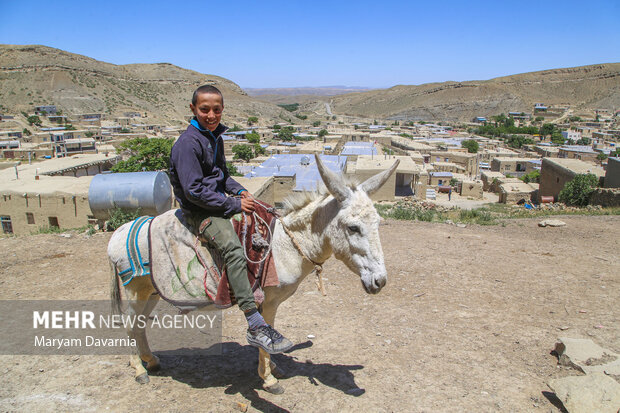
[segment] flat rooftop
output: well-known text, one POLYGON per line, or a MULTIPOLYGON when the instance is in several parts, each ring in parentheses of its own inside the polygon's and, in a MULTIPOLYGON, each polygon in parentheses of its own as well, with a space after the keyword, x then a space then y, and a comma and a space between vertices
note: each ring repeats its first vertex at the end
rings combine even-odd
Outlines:
POLYGON ((17 170, 19 178, 16 177, 15 168, 8 168, 0 171, 0 193, 7 193, 11 192, 21 194, 26 193, 49 194, 57 193, 78 194, 82 194, 87 195, 89 186, 93 176, 74 177, 66 176, 48 176, 43 174, 56 172, 72 168, 84 167, 107 161, 114 159, 113 155, 107 157, 103 154, 80 154, 75 156, 60 158, 55 158, 41 162, 37 162, 30 164, 22 164, 17 166, 17 170), (38 168, 39 180, 34 180, 38 168))
POLYGON ((577 159, 561 158, 543 158, 543 170, 545 163, 550 163, 562 168, 566 169, 576 174, 584 174, 591 173, 599 177, 605 176, 605 170, 602 168, 586 162, 577 159))
POLYGON ((418 173, 422 170, 422 167, 414 162, 409 156, 385 156, 383 155, 375 156, 362 155, 357 158, 356 167, 356 171, 373 171, 380 172, 389 169, 397 159, 401 161, 396 171, 398 173, 413 174, 418 173))

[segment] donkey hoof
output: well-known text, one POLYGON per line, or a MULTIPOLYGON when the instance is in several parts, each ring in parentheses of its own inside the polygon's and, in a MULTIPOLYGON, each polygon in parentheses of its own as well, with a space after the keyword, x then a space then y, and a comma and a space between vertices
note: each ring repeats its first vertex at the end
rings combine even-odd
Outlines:
POLYGON ((285 388, 278 383, 276 383, 270 386, 263 385, 264 390, 272 394, 277 394, 275 395, 283 394, 285 390, 283 389, 285 388))
POLYGON ((150 365, 150 367, 147 363, 146 370, 150 373, 152 373, 157 372, 161 370, 161 366, 158 362, 157 364, 150 365))
POLYGON ((148 374, 146 373, 144 373, 140 375, 135 377, 136 382, 140 383, 141 384, 145 384, 149 383, 150 380, 148 374))

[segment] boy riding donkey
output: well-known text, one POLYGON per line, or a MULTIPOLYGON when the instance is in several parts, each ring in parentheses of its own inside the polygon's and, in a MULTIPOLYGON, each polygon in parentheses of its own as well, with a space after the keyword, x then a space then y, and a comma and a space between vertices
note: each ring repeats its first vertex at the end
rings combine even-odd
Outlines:
POLYGON ((243 249, 230 221, 230 217, 241 212, 252 213, 255 208, 253 196, 228 174, 221 135, 228 128, 220 123, 224 106, 222 93, 214 86, 204 85, 194 91, 190 108, 194 115, 186 131, 182 133, 172 148, 170 163, 170 176, 175 196, 186 218, 199 232, 203 239, 220 252, 226 266, 229 284, 248 323, 247 340, 250 345, 261 348, 271 354, 281 353, 291 348, 292 343, 267 324, 257 308, 247 274, 247 265, 243 249), (227 194, 241 196, 239 198, 227 194))

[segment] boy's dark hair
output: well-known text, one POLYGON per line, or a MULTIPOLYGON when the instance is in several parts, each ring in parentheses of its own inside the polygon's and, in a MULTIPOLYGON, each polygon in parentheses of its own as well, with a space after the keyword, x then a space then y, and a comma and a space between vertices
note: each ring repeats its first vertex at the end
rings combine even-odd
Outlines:
POLYGON ((196 105, 198 95, 200 94, 207 93, 216 94, 220 96, 223 106, 224 102, 223 96, 220 90, 214 86, 210 85, 203 85, 196 89, 193 94, 192 99, 192 105, 196 105))

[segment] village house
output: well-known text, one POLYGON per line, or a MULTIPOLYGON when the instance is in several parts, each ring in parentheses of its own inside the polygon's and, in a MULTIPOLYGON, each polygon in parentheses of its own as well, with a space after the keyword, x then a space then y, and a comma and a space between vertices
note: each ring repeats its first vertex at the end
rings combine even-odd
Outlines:
POLYGON ((543 158, 541 171, 539 197, 549 196, 554 198, 554 202, 558 200, 558 196, 560 192, 564 187, 566 183, 570 181, 578 174, 593 174, 601 180, 605 175, 605 171, 601 168, 577 159, 561 158, 556 159, 548 158, 543 158))
POLYGON ((572 140, 576 142, 576 141, 581 139, 581 132, 570 130, 560 132, 565 140, 572 140))
POLYGON ((431 151, 433 151, 436 149, 434 147, 417 141, 406 138, 400 137, 393 137, 391 140, 391 145, 397 148, 405 150, 415 151, 421 153, 422 155, 426 154, 430 155, 431 151))
POLYGON ((477 176, 479 171, 478 168, 477 154, 449 151, 431 151, 430 156, 431 163, 440 162, 447 162, 454 163, 461 166, 464 170, 464 173, 470 176, 477 176))
POLYGON ((533 147, 534 151, 542 157, 553 158, 558 158, 559 156, 559 148, 550 144, 546 143, 542 143, 533 147))
POLYGON ((581 145, 567 145, 559 148, 558 158, 577 159, 588 162, 596 163, 598 153, 589 146, 581 145))
POLYGON ((529 201, 536 200, 536 192, 538 189, 538 184, 525 183, 520 181, 518 182, 513 182, 501 184, 499 187, 499 203, 510 204, 515 204, 524 199, 524 200, 529 201))
POLYGON ((111 168, 121 158, 102 155, 76 155, 76 156, 17 166, 17 172, 12 168, 0 171, 0 217, 3 233, 28 234, 47 227, 74 228, 96 223, 89 206, 88 197, 88 188, 93 175, 111 168))
POLYGON ((432 187, 444 186, 448 185, 453 177, 453 174, 449 172, 429 172, 429 181, 428 185, 432 187))
POLYGON ((359 155, 356 161, 347 161, 346 175, 354 177, 356 182, 363 182, 370 177, 390 168, 396 160, 400 161, 396 171, 383 187, 370 197, 373 201, 383 200, 393 200, 395 195, 400 196, 406 196, 413 195, 415 186, 420 182, 423 169, 420 165, 417 165, 409 156, 377 156, 359 155))
POLYGON ((464 180, 460 184, 460 193, 459 193, 462 197, 466 197, 476 199, 483 199, 483 185, 481 181, 464 180))
POLYGON ((44 105, 40 106, 36 106, 35 109, 35 115, 55 115, 57 112, 57 107, 54 105, 44 105))
POLYGON ((479 151, 478 156, 480 161, 485 162, 490 164, 493 158, 500 157, 521 157, 520 153, 507 148, 497 147, 492 149, 490 148, 479 151))
POLYGON ((529 158, 503 157, 495 157, 491 162, 491 171, 500 172, 505 175, 509 174, 516 177, 519 177, 527 173, 527 164, 533 159, 529 158))
POLYGON ((499 180, 506 177, 501 172, 487 171, 482 171, 481 174, 481 180, 483 184, 483 190, 490 192, 499 192, 499 180))

